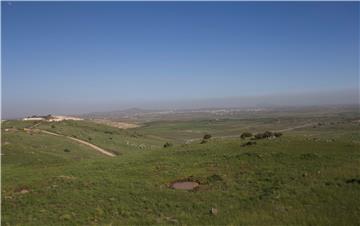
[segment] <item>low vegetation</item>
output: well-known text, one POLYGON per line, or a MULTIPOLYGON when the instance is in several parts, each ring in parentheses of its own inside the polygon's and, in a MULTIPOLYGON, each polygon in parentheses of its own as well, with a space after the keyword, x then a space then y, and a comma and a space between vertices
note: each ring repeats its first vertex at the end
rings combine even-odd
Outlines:
POLYGON ((243 139, 248 138, 253 136, 252 133, 248 132, 243 132, 245 133, 242 133, 240 137, 243 139))
POLYGON ((167 142, 162 146, 165 148, 167 148, 172 146, 174 145, 168 142, 167 142))
POLYGON ((203 140, 206 140, 211 138, 212 136, 210 134, 206 134, 203 136, 203 140))
POLYGON ((312 125, 299 129, 289 130, 282 135, 272 131, 299 126, 299 121, 307 123, 311 120, 317 124, 318 117, 295 119, 285 118, 280 125, 272 123, 277 119, 231 120, 207 121, 151 122, 142 127, 125 130, 87 121, 69 121, 53 123, 43 122, 37 128, 87 140, 107 150, 120 153, 117 157, 108 157, 88 147, 64 138, 33 131, 25 131, 32 123, 17 121, 2 122, 2 225, 9 225, 184 225, 357 225, 360 220, 359 210, 360 202, 360 140, 358 115, 345 113, 341 115, 322 117, 322 125, 314 129, 312 125), (190 182, 178 186, 194 186, 190 189, 173 189, 174 182, 190 182), (195 134, 196 142, 186 144, 189 134, 195 134), (239 139, 247 130, 256 134, 239 139), (212 134, 211 138, 204 139, 204 134, 212 134), (269 123, 276 125, 270 129, 269 123))
POLYGON ((245 146, 255 145, 257 143, 254 141, 249 141, 245 143, 240 146, 246 147, 245 146))
POLYGON ((282 136, 282 133, 278 132, 273 132, 267 131, 263 133, 259 133, 255 134, 254 139, 261 139, 270 138, 274 138, 282 136))

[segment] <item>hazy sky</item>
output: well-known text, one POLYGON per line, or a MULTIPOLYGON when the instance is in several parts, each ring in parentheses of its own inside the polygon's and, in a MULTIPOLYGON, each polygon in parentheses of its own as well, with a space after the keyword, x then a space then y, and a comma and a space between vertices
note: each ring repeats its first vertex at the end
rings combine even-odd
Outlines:
POLYGON ((75 113, 79 112, 120 109, 129 106, 147 105, 151 107, 151 103, 167 102, 243 96, 263 96, 268 94, 287 93, 338 92, 357 91, 359 84, 359 2, 289 2, 158 2, 154 3, 134 2, 36 2, 2 2, 2 114, 6 117, 45 113, 75 113))

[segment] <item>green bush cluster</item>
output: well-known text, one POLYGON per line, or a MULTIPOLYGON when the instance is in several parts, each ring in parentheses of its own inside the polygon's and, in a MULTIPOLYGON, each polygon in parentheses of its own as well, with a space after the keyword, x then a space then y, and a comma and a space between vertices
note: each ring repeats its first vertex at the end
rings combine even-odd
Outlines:
POLYGON ((242 133, 240 137, 243 139, 254 136, 251 134, 253 133, 247 132, 243 132, 245 133, 242 133))
POLYGON ((203 137, 204 140, 210 139, 212 136, 209 134, 205 134, 203 137))
POLYGON ((263 139, 273 137, 278 137, 282 136, 282 133, 278 132, 273 132, 267 131, 263 133, 259 133, 254 136, 255 139, 263 139))

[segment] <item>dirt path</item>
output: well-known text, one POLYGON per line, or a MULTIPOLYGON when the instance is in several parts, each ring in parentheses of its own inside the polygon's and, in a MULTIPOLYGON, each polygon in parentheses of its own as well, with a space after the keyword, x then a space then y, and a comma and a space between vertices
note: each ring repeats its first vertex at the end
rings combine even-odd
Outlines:
POLYGON ((316 124, 313 123, 310 123, 306 124, 298 126, 288 128, 280 130, 275 131, 277 132, 284 132, 293 130, 297 129, 302 128, 313 126, 316 124))
POLYGON ((116 155, 101 148, 95 145, 90 143, 83 140, 72 137, 59 134, 51 132, 44 130, 39 130, 42 132, 46 134, 52 135, 56 136, 65 137, 69 139, 73 140, 79 143, 83 144, 96 150, 106 155, 111 157, 115 157, 116 155))
POLYGON ((27 128, 28 129, 32 129, 37 126, 41 124, 41 122, 39 122, 27 128))

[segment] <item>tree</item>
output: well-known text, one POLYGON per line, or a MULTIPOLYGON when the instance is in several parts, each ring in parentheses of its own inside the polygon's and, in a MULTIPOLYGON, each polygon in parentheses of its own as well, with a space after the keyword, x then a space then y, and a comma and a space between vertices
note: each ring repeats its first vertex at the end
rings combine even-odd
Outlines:
POLYGON ((209 134, 205 134, 203 138, 205 140, 210 139, 212 136, 209 134))
POLYGON ((261 139, 268 138, 274 136, 274 134, 272 132, 268 131, 267 131, 263 133, 259 133, 255 135, 255 139, 261 139))
POLYGON ((252 137, 252 133, 248 132, 243 132, 245 133, 242 133, 240 137, 243 139, 247 138, 248 137, 252 137))

